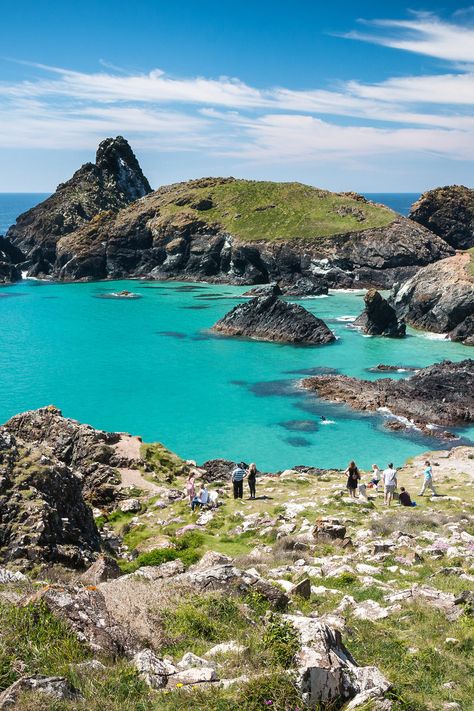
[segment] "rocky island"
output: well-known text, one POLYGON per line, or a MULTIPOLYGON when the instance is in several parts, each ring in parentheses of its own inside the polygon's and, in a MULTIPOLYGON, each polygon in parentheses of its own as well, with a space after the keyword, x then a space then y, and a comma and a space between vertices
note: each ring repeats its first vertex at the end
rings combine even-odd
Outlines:
MULTIPOLYGON (((452 246, 424 227, 354 193, 333 193, 298 183, 280 183, 222 178, 204 178, 162 187, 152 192, 129 146, 122 137, 105 140, 99 147, 95 164, 86 164, 48 199, 19 217, 7 234, 7 240, 22 252, 22 266, 30 275, 65 280, 120 278, 145 276, 159 279, 174 278, 245 284, 256 284, 277 281, 287 288, 300 281, 302 294, 323 293, 329 287, 373 286, 386 288, 413 275, 422 266, 454 254, 452 246)), ((293 288, 292 295, 298 295, 300 288, 293 288)))
POLYGON ((381 295, 378 291, 370 288, 365 295, 364 299, 365 305, 365 309, 359 317, 354 322, 354 326, 358 328, 364 333, 368 335, 378 335, 393 338, 400 338, 405 336, 406 332, 406 327, 404 322, 399 320, 395 310, 381 295))
MULTIPOLYGON (((52 406, 17 415, 0 428, 0 658, 0 708, 68 711, 131 708, 166 711, 181 708, 236 708, 313 709, 398 711, 404 708, 431 709, 468 708, 472 694, 471 656, 474 569, 473 448, 461 447, 431 455, 440 496, 422 500, 416 509, 383 510, 376 490, 351 501, 345 497, 343 472, 302 467, 257 477, 257 499, 234 502, 229 493, 229 463, 211 461, 200 467, 184 461, 159 444, 143 444, 138 436, 100 431, 64 417, 52 406), (184 486, 191 469, 218 495, 217 504, 191 512, 184 486), (425 655, 438 655, 437 674, 426 675, 425 655), (409 677, 399 673, 400 665, 411 668, 409 677)), ((426 454, 398 468, 399 483, 413 489, 426 454)))
POLYGON ((429 430, 428 425, 450 426, 465 425, 474 421, 474 360, 468 359, 457 363, 446 361, 421 369, 406 379, 397 380, 386 378, 370 381, 339 375, 323 375, 304 379, 302 383, 304 387, 317 393, 319 397, 336 402, 344 403, 355 409, 362 411, 388 411, 391 415, 405 418, 428 433, 436 434, 436 430, 429 430))
POLYGON ((212 330, 217 333, 228 336, 234 336, 286 343, 313 345, 320 345, 329 343, 335 340, 335 336, 323 321, 315 316, 299 305, 287 303, 276 296, 272 295, 257 297, 247 303, 237 305, 213 326, 212 330))

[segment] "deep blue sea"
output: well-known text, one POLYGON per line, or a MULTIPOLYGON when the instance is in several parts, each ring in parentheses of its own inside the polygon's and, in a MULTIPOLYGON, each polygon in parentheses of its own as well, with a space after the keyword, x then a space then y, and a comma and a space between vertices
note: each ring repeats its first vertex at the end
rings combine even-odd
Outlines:
MULTIPOLYGON (((66 415, 105 429, 127 431, 142 435, 145 441, 160 441, 184 457, 202 461, 215 457, 254 460, 261 469, 276 470, 300 464, 343 467, 352 457, 363 467, 395 460, 399 465, 408 457, 436 446, 436 440, 424 438, 415 432, 403 435, 383 429, 383 415, 360 416, 344 407, 328 404, 301 390, 297 383, 308 372, 329 367, 345 374, 369 378, 378 377, 366 370, 379 363, 422 367, 446 357, 457 361, 472 354, 469 348, 413 331, 402 341, 365 337, 348 327, 349 319, 358 315, 363 308, 363 292, 339 293, 303 301, 305 307, 325 320, 338 336, 336 344, 320 347, 299 347, 217 337, 209 333, 210 326, 240 300, 244 288, 201 284, 138 281, 59 284, 28 280, 0 289, 0 423, 19 411, 53 403, 66 415), (102 298, 124 287, 137 293, 142 298, 128 301, 102 298)), ((0 223, 4 229, 18 213, 42 199, 43 195, 0 195, 0 223)), ((376 195, 375 199, 406 213, 416 195, 376 195)), ((460 434, 474 440, 474 427, 460 434)))

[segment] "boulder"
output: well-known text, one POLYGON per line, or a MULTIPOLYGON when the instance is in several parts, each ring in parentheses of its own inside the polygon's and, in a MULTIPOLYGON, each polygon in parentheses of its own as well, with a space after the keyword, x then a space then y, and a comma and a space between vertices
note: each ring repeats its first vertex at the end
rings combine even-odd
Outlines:
POLYGON ((299 634, 301 647, 296 656, 296 683, 305 702, 311 709, 320 705, 332 705, 338 707, 359 694, 373 689, 380 696, 390 689, 390 682, 374 667, 359 667, 343 644, 340 632, 315 619, 301 616, 284 615, 285 619, 290 622, 299 634))
POLYGON ((223 335, 243 337, 287 343, 298 343, 310 345, 326 344, 335 340, 335 336, 321 319, 319 319, 299 305, 286 303, 275 296, 254 298, 249 302, 237 305, 213 326, 212 330, 223 335))
POLYGON ((456 249, 467 249, 474 246, 474 190, 461 185, 453 185, 438 188, 425 192, 412 206, 409 214, 409 218, 424 226, 443 239, 450 245, 456 249))
POLYGON ((166 687, 169 677, 177 673, 177 668, 171 662, 159 658, 149 649, 145 649, 136 653, 132 660, 135 667, 140 675, 151 688, 160 689, 166 687))
POLYGON ((34 676, 23 676, 6 689, 0 695, 0 710, 11 708, 18 708, 17 703, 18 697, 24 692, 37 692, 58 700, 81 702, 83 698, 79 691, 72 686, 64 677, 56 676, 46 676, 36 675, 34 676))
POLYGON ((406 335, 406 327, 404 322, 398 320, 397 315, 394 309, 381 295, 376 289, 369 289, 364 297, 365 305, 365 310, 356 320, 353 325, 361 329, 362 332, 368 335, 376 335, 394 338, 399 338, 406 335))
POLYGON ((119 503, 119 508, 121 512, 126 513, 138 513, 141 509, 141 504, 140 500, 135 498, 133 498, 124 500, 119 503))
POLYGON ((311 582, 309 578, 305 578, 291 587, 289 591, 289 595, 300 597, 308 600, 311 596, 311 582))
POLYGON ((279 296, 283 293, 278 283, 270 283, 256 286, 249 290, 244 293, 243 296, 252 298, 266 296, 279 296))

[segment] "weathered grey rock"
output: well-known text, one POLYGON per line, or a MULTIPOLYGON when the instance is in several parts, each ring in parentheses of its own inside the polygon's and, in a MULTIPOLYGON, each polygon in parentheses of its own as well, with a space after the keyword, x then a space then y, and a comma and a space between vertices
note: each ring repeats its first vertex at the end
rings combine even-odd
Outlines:
POLYGON ((6 689, 0 695, 0 710, 17 707, 17 700, 20 694, 26 691, 37 692, 54 698, 60 700, 68 700, 79 701, 83 699, 79 691, 72 686, 64 677, 56 676, 43 676, 37 675, 33 676, 23 676, 6 689))
POLYGON ((115 559, 108 555, 102 554, 81 576, 81 583, 88 585, 97 585, 108 580, 114 579, 123 574, 118 564, 115 559))
POLYGON ((311 595, 311 582, 309 578, 306 578, 294 585, 293 585, 289 591, 290 595, 300 597, 305 599, 309 599, 311 595))
POLYGON ((390 300, 398 316, 414 327, 438 333, 445 334, 468 345, 474 345, 474 284, 473 267, 474 259, 470 253, 461 253, 454 256, 423 268, 407 281, 394 287, 390 300))
POLYGON ((393 338, 398 338, 406 336, 406 327, 403 321, 399 321, 395 309, 381 295, 376 289, 369 289, 364 297, 365 305, 365 311, 355 320, 353 325, 361 329, 363 333, 368 335, 381 336, 393 338))
POLYGON ((133 575, 142 577, 151 581, 169 578, 173 578, 175 576, 184 572, 185 568, 183 562, 178 559, 171 561, 169 561, 158 566, 145 566, 140 568, 133 573, 133 575))
POLYGON ((132 654, 137 651, 138 643, 130 629, 116 620, 108 609, 102 592, 93 586, 85 588, 70 586, 55 587, 49 586, 32 595, 25 598, 23 604, 36 604, 41 603, 47 607, 51 613, 65 621, 68 626, 74 631, 79 640, 87 644, 92 650, 114 658, 132 654))
POLYGON ((212 657, 220 655, 233 654, 242 654, 248 649, 244 646, 232 640, 227 642, 216 645, 207 651, 205 655, 207 657, 212 657))
POLYGON ((175 688, 181 685, 186 686, 219 681, 218 680, 218 676, 214 668, 209 666, 205 667, 200 666, 198 667, 185 669, 176 673, 168 678, 167 688, 175 688))
POLYGON ((141 504, 140 500, 135 498, 134 498, 124 500, 119 503, 119 509, 124 513, 135 513, 141 511, 141 504))
POLYGON ((373 689, 380 696, 390 688, 390 683, 375 667, 359 667, 343 644, 340 632, 313 618, 299 616, 285 615, 285 619, 292 624, 299 634, 302 647, 296 656, 297 684, 305 702, 311 707, 327 704, 339 705, 353 698, 358 694, 373 689))
POLYGON ((202 658, 191 652, 188 652, 183 655, 182 659, 178 662, 177 667, 180 670, 185 670, 193 668, 197 668, 201 667, 210 668, 210 667, 214 668, 214 664, 207 659, 202 658))
POLYGON ((312 345, 326 344, 335 340, 335 336, 321 319, 319 319, 299 305, 287 303, 275 296, 254 298, 249 302, 237 305, 213 326, 212 330, 223 335, 253 338, 261 340, 312 345))
POLYGON ((176 667, 168 661, 158 658, 151 649, 145 649, 136 653, 132 660, 135 667, 140 675, 151 688, 157 689, 161 689, 167 686, 169 677, 175 675, 178 671, 176 667))
POLYGON ((437 188, 426 192, 411 206, 409 218, 426 227, 456 249, 466 249, 474 246, 474 190, 461 185, 454 185, 437 188))

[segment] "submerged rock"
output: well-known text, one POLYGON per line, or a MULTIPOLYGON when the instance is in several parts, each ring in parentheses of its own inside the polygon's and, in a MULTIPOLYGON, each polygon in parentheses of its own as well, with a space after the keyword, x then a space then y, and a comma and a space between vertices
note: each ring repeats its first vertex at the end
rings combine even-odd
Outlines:
MULTIPOLYGON (((24 255, 24 260, 29 268, 29 276, 50 275, 56 261, 56 244, 62 236, 71 233, 82 225, 92 220, 97 224, 108 215, 152 191, 128 142, 122 136, 114 138, 108 138, 101 142, 97 150, 95 163, 86 163, 66 182, 59 185, 55 193, 38 205, 32 208, 18 217, 15 224, 8 230, 7 237, 24 255)), ((90 270, 82 276, 93 276, 94 272, 90 270)))
POLYGON ((245 337, 287 343, 296 343, 312 345, 326 344, 334 341, 335 337, 323 321, 315 316, 299 305, 286 303, 275 296, 269 296, 254 299, 247 303, 238 305, 213 326, 212 330, 223 335, 245 337))
POLYGON ((381 295, 376 289, 370 289, 366 294, 364 298, 365 304, 365 310, 356 320, 353 325, 360 328, 362 332, 368 335, 378 335, 393 338, 398 338, 406 336, 406 327, 403 321, 399 321, 396 313, 394 309, 381 295))
POLYGON ((397 312, 398 316, 414 327, 444 334, 468 345, 474 345, 474 257, 467 252, 425 267, 401 286, 394 288, 391 298, 391 302, 397 312))
POLYGON ((454 185, 437 188, 426 192, 412 205, 409 218, 424 226, 442 238, 455 249, 466 249, 474 246, 474 190, 464 186, 454 185))
MULTIPOLYGON (((431 424, 440 425, 463 425, 474 421, 474 360, 467 359, 457 363, 444 361, 420 370, 409 378, 400 380, 384 378, 373 381, 368 381, 341 375, 318 376, 302 380, 304 388, 315 391, 319 397, 337 402, 343 402, 358 410, 365 411, 385 410, 393 415, 408 418, 421 427, 431 424)), ((436 434, 428 429, 427 433, 436 434)))

